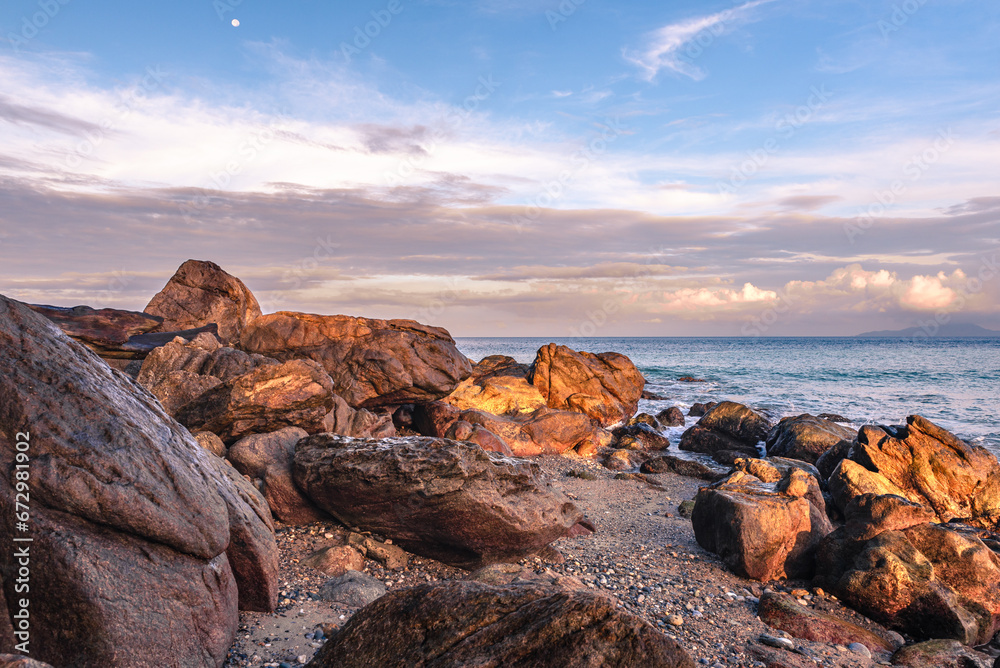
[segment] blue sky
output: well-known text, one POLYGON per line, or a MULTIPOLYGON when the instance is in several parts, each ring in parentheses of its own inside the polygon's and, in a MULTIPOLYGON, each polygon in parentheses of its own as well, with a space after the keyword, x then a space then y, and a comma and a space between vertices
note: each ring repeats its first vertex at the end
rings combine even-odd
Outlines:
POLYGON ((1000 241, 1000 5, 985 1, 933 0, 898 2, 763 0, 700 3, 399 0, 345 3, 208 0, 129 4, 75 0, 7 1, 0 15, 0 292, 27 301, 140 309, 184 259, 213 259, 246 281, 267 309, 414 318, 448 327, 455 335, 781 335, 846 334, 946 320, 975 322, 999 329, 1000 270, 992 270, 1000 241))

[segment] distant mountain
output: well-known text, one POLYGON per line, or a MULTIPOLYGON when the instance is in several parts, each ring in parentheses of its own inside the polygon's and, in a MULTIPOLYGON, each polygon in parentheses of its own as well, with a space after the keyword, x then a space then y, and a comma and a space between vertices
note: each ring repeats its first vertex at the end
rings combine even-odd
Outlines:
POLYGON ((860 338, 906 338, 916 336, 929 336, 947 338, 980 337, 1000 337, 1000 331, 990 330, 975 324, 967 323, 942 324, 935 332, 932 328, 914 327, 898 330, 887 330, 866 332, 856 336, 860 338))

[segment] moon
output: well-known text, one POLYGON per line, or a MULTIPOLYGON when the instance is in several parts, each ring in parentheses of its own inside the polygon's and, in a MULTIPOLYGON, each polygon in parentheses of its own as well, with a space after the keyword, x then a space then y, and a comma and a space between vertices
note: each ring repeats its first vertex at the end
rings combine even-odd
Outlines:
POLYGON ((233 19, 231 23, 233 27, 237 27, 240 25, 240 21, 237 19, 233 19))

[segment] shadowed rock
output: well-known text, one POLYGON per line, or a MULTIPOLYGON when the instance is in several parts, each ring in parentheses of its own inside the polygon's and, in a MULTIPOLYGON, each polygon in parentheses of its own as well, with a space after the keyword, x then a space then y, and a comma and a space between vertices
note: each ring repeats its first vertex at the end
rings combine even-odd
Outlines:
POLYGON ((477 446, 443 439, 412 437, 382 441, 320 434, 301 440, 296 447, 294 466, 295 482, 314 503, 346 525, 384 536, 408 551, 471 570, 493 562, 514 561, 539 550, 560 537, 569 536, 584 516, 565 496, 552 493, 538 480, 538 465, 487 453, 477 446))
POLYGON ((55 323, 66 335, 96 350, 103 348, 120 346, 128 341, 130 337, 160 329, 164 319, 143 313, 113 309, 95 309, 89 306, 61 307, 27 304, 28 307, 55 323))
MULTIPOLYGON (((17 435, 30 432, 32 524, 32 568, 45 576, 32 581, 32 635, 39 640, 37 657, 57 666, 138 666, 134 648, 142 647, 144 665, 220 666, 236 630, 238 603, 249 609, 273 609, 277 594, 277 551, 263 498, 220 460, 203 449, 139 384, 104 364, 95 354, 64 336, 54 325, 16 302, 0 296, 0 469, 13 470, 17 435)), ((11 573, 14 497, 10 475, 0 480, 0 511, 4 525, 0 569, 11 573)), ((11 581, 4 581, 8 601, 12 595, 11 581)))
POLYGON ((300 525, 326 519, 326 514, 316 508, 294 483, 292 475, 292 464, 296 443, 308 435, 306 431, 297 427, 288 427, 271 433, 249 435, 240 440, 229 449, 228 458, 239 473, 260 481, 264 497, 270 510, 281 522, 291 525, 300 525))
POLYGON ((210 390, 260 367, 279 364, 276 360, 222 346, 214 335, 201 334, 190 341, 176 338, 153 350, 143 362, 138 377, 139 382, 159 399, 169 414, 175 417, 184 406, 199 399, 210 390))
POLYGON ((354 408, 369 408, 435 400, 446 396, 471 373, 471 362, 457 350, 454 341, 445 329, 427 326, 410 320, 379 320, 338 315, 325 316, 292 312, 280 312, 258 318, 244 331, 241 338, 241 349, 283 360, 301 358, 314 360, 322 365, 333 379, 335 391, 354 408))
POLYGON ((994 658, 976 651, 954 640, 931 640, 900 649, 892 658, 893 665, 905 668, 995 668, 994 658))
POLYGON ((396 430, 390 415, 383 413, 377 414, 365 409, 354 410, 339 395, 333 395, 333 408, 325 417, 323 423, 323 431, 329 433, 360 438, 387 438, 396 436, 396 430))
POLYGON ((22 655, 0 654, 0 668, 54 668, 49 664, 31 659, 22 655))
POLYGON ((246 326, 261 314, 259 304, 248 288, 237 278, 227 273, 214 263, 205 261, 189 260, 182 264, 160 292, 154 296, 144 310, 146 314, 163 318, 162 331, 184 330, 202 327, 213 323, 217 325, 219 338, 225 343, 238 341, 241 333, 246 326))
POLYGON ((642 473, 653 474, 672 473, 688 477, 692 477, 714 482, 726 476, 725 472, 718 470, 714 470, 698 462, 684 459, 669 455, 663 455, 644 462, 640 469, 642 473))
POLYGON ((453 581, 390 592, 355 614, 339 633, 324 646, 307 666, 311 668, 362 668, 397 665, 404 656, 407 665, 445 668, 521 666, 545 666, 549 668, 694 668, 694 663, 681 647, 641 619, 618 609, 611 599, 589 592, 527 584, 496 586, 467 581, 453 581))
POLYGON ((658 413, 656 417, 659 423, 665 427, 676 427, 685 425, 685 418, 680 408, 673 406, 658 413))

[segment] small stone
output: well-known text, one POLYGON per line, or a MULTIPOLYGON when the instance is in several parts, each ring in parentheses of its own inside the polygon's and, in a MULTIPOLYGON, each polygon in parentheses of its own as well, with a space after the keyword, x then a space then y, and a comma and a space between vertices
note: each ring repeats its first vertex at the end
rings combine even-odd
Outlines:
POLYGON ((791 596, 798 598, 804 598, 810 595, 808 591, 804 589, 795 589, 791 591, 791 596))
POLYGON ((766 634, 761 634, 758 639, 762 644, 781 649, 787 650, 789 651, 794 650, 794 643, 790 640, 773 636, 766 634))
POLYGON ((863 644, 856 642, 848 645, 848 649, 855 653, 865 657, 866 658, 871 658, 871 653, 869 649, 863 644))
POLYGON ((667 623, 672 626, 679 627, 683 625, 683 619, 680 615, 674 614, 667 617, 667 623))

